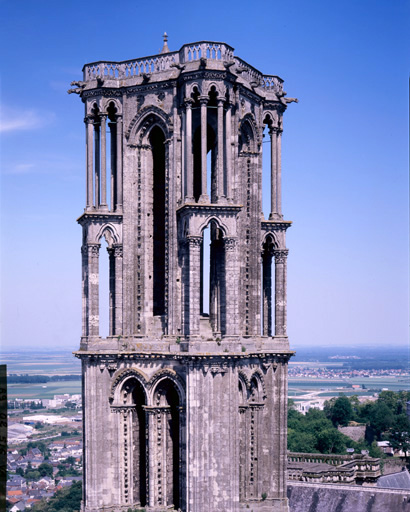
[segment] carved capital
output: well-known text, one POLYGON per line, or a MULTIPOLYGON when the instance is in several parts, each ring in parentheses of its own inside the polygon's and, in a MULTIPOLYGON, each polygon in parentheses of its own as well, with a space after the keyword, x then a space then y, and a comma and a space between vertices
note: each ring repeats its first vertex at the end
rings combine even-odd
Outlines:
POLYGON ((235 251, 237 244, 237 239, 232 237, 228 237, 224 239, 224 243, 225 249, 226 251, 231 252, 235 251))
POLYGON ((188 236, 187 239, 187 241, 189 248, 195 248, 199 249, 201 246, 203 238, 199 236, 188 236))
POLYGON ((209 100, 209 97, 207 96, 200 96, 199 99, 201 105, 207 105, 209 100))
POLYGON ((123 256, 123 248, 122 244, 118 244, 113 246, 114 253, 114 257, 117 258, 122 258, 123 256))
POLYGON ((278 249, 274 251, 275 261, 276 264, 282 264, 286 263, 287 258, 289 251, 288 249, 278 249))
POLYGON ((272 137, 273 134, 277 135, 279 132, 280 131, 278 127, 272 126, 269 129, 269 133, 272 137))
POLYGON ((188 109, 192 108, 192 104, 193 106, 194 100, 191 98, 184 98, 183 102, 186 108, 188 109))

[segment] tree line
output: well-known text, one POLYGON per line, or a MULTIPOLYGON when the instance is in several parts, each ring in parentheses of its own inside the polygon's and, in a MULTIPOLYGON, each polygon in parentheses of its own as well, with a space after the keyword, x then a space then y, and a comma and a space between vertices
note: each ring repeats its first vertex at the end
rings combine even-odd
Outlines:
POLYGON ((353 448, 358 454, 363 450, 368 450, 370 456, 379 457, 383 455, 377 445, 377 441, 387 440, 395 450, 402 450, 406 456, 410 448, 410 422, 406 414, 406 402, 410 401, 410 392, 404 391, 397 392, 387 391, 382 391, 377 400, 360 403, 357 396, 348 397, 343 395, 325 402, 323 411, 316 409, 311 409, 304 415, 296 410, 292 401, 288 410, 288 449, 295 452, 318 453, 330 453, 341 454, 346 453, 346 448, 353 448), (360 425, 366 425, 366 434, 363 441, 356 442, 341 433, 337 426, 360 425))
POLYGON ((36 375, 27 375, 29 374, 22 375, 18 375, 12 374, 7 377, 8 384, 29 383, 44 383, 60 381, 75 381, 81 379, 81 375, 73 375, 75 374, 67 375, 56 375, 52 376, 36 375))

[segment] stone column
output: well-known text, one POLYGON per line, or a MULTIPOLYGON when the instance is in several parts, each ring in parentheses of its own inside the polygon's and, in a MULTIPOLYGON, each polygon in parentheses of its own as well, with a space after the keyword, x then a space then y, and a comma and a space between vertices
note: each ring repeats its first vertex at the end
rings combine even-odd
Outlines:
POLYGON ((189 335, 199 335, 200 303, 200 260, 202 237, 200 236, 188 236, 187 239, 189 255, 189 296, 184 300, 188 300, 189 306, 189 335))
POLYGON ((287 311, 286 303, 287 275, 287 261, 288 249, 280 249, 274 251, 275 261, 275 336, 286 336, 287 332, 286 329, 287 317, 286 319, 287 311))
POLYGON ((239 275, 237 263, 237 239, 232 237, 228 237, 224 239, 225 259, 225 293, 226 297, 225 312, 225 317, 226 335, 234 335, 238 334, 238 275, 239 275))
POLYGON ((277 127, 270 127, 269 131, 271 146, 271 212, 269 218, 272 219, 277 216, 277 127))
POLYGON ((193 165, 192 142, 192 105, 193 101, 187 97, 185 100, 186 113, 185 134, 185 172, 187 188, 186 189, 186 195, 185 200, 188 202, 194 202, 193 191, 193 165))
POLYGON ((277 139, 277 181, 276 185, 277 193, 277 213, 280 218, 282 218, 281 195, 281 142, 282 130, 278 130, 277 139))
POLYGON ((95 199, 94 204, 95 208, 99 208, 100 204, 100 126, 98 122, 94 122, 94 164, 95 184, 94 182, 95 188, 95 193, 94 191, 95 199))
POLYGON ((218 130, 217 139, 217 145, 218 149, 217 160, 217 202, 221 198, 225 197, 224 188, 224 144, 223 115, 223 107, 224 99, 218 99, 217 116, 217 132, 218 130))
POLYGON ((86 117, 84 121, 86 124, 86 210, 92 210, 94 205, 93 200, 93 128, 93 121, 92 117, 86 117))
POLYGON ((226 111, 225 122, 226 144, 225 151, 226 155, 225 159, 226 167, 226 190, 227 200, 232 199, 232 186, 231 179, 232 181, 231 158, 232 149, 231 144, 231 112, 232 104, 228 102, 228 106, 226 111))
POLYGON ((209 198, 207 192, 207 110, 208 96, 200 96, 201 114, 201 193, 200 202, 205 203, 209 202, 209 198))
POLYGON ((106 126, 107 114, 100 114, 101 144, 101 156, 100 154, 101 162, 101 197, 100 204, 103 209, 107 209, 107 187, 106 164, 106 126))
MULTIPOLYGON (((115 210, 122 210, 123 200, 123 159, 122 136, 122 132, 123 124, 121 115, 116 115, 116 125, 117 123, 116 132, 116 174, 115 178, 116 186, 115 185, 116 192, 116 200, 115 210)), ((114 207, 112 204, 112 210, 114 207)))
POLYGON ((102 245, 93 243, 87 245, 88 255, 88 320, 87 318, 88 327, 87 331, 89 336, 99 336, 99 250, 102 245))

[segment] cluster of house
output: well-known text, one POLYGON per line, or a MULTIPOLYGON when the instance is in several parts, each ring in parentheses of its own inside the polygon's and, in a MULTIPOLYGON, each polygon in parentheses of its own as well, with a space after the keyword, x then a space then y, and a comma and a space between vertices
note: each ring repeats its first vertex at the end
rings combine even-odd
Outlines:
POLYGON ((52 409, 56 409, 66 407, 67 403, 74 404, 75 408, 81 408, 81 394, 75 394, 71 395, 67 393, 68 394, 60 394, 54 395, 53 399, 21 399, 17 398, 8 400, 8 410, 19 409, 25 409, 23 408, 32 409, 43 408, 52 409))
POLYGON ((301 378, 302 377, 312 378, 335 379, 363 378, 388 377, 408 377, 409 373, 408 370, 402 369, 360 369, 354 370, 346 368, 309 367, 302 365, 296 365, 291 363, 289 366, 289 377, 301 378))
POLYGON ((29 509, 33 504, 45 499, 52 497, 57 490, 70 486, 73 482, 81 480, 82 476, 59 476, 59 465, 64 464, 67 468, 72 467, 81 472, 82 440, 68 440, 60 439, 52 442, 47 446, 50 451, 50 457, 46 460, 41 452, 38 448, 31 448, 24 456, 16 450, 9 451, 7 457, 7 471, 14 473, 21 468, 21 472, 25 472, 31 468, 34 471, 38 469, 43 462, 51 465, 53 469, 53 476, 49 476, 39 477, 36 481, 31 478, 26 478, 17 474, 13 475, 7 483, 7 499, 12 505, 9 512, 15 512, 29 509), (72 457, 73 464, 66 464, 68 457, 72 457))

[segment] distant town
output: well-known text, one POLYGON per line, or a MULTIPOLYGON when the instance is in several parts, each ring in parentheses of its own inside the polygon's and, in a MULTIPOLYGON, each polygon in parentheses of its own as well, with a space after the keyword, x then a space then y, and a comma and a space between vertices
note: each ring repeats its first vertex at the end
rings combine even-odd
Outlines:
MULTIPOLYGON (((42 500, 49 500, 60 490, 66 489, 82 480, 82 408, 81 381, 78 362, 70 355, 58 353, 54 355, 47 354, 47 358, 33 354, 16 356, 9 355, 8 443, 7 464, 8 479, 7 486, 8 510, 14 512, 41 508, 42 500), (76 391, 51 394, 54 389, 76 391), (55 366, 50 368, 50 360, 55 362, 55 366), (63 367, 65 374, 59 374, 63 367), (42 360, 47 361, 42 367, 42 360)), ((289 365, 289 398, 294 409, 304 415, 311 409, 323 410, 327 401, 342 395, 350 396, 355 395, 360 403, 375 402, 384 390, 410 390, 410 375, 406 358, 399 354, 387 361, 375 358, 371 360, 352 354, 331 355, 322 352, 322 357, 303 353, 289 365)), ((388 441, 383 440, 376 443, 380 450, 389 456, 399 456, 404 454, 395 451, 388 441)))

